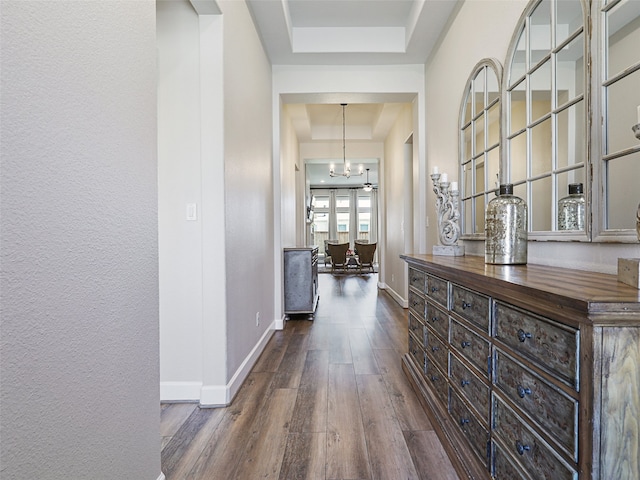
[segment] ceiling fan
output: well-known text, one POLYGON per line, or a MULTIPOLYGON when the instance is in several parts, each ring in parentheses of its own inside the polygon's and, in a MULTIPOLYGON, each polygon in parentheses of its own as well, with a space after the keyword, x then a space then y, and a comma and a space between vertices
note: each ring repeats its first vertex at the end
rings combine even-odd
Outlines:
POLYGON ((370 168, 366 168, 366 181, 363 186, 363 190, 366 192, 370 192, 374 188, 373 184, 369 182, 369 176, 368 178, 370 168))

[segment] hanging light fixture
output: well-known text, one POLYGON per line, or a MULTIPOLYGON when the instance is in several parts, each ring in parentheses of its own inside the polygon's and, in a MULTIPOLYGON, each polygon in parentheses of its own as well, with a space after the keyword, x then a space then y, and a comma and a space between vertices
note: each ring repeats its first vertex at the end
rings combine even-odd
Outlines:
POLYGON ((351 172, 350 164, 346 160, 346 149, 345 108, 347 105, 346 103, 342 103, 342 129, 343 151, 343 173, 336 173, 335 168, 333 164, 330 165, 330 173, 329 171, 331 177, 343 176, 349 178, 353 175, 355 176, 359 176, 363 175, 364 171, 362 165, 360 165, 358 172, 353 174, 351 172))
POLYGON ((373 186, 369 181, 368 175, 369 173, 369 168, 367 168, 366 171, 366 182, 365 182, 363 187, 363 191, 367 192, 371 192, 373 188, 373 186))

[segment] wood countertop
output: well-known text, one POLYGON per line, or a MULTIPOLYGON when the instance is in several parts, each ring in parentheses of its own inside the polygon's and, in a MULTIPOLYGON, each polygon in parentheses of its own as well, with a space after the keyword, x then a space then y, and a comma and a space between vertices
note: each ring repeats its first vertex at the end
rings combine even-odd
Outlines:
POLYGON ((618 281, 616 275, 533 264, 521 265, 498 265, 486 264, 482 256, 464 256, 460 257, 436 256, 425 254, 403 254, 399 257, 413 265, 424 268, 430 273, 478 290, 495 298, 538 310, 543 314, 556 313, 560 310, 581 324, 587 321, 594 324, 609 325, 640 325, 640 290, 618 281))

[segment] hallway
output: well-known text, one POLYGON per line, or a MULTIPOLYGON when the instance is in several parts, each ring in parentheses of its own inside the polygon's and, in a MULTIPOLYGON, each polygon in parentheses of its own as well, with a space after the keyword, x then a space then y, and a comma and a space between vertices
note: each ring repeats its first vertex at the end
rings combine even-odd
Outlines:
POLYGON ((458 479, 415 395, 401 370, 401 353, 406 351, 407 333, 406 312, 383 291, 377 289, 377 275, 341 276, 319 275, 320 299, 314 322, 296 318, 287 322, 284 330, 275 333, 230 408, 199 409, 196 404, 163 404, 161 425, 162 441, 162 470, 168 480, 193 479, 366 479, 395 480, 405 479, 454 480, 458 479))

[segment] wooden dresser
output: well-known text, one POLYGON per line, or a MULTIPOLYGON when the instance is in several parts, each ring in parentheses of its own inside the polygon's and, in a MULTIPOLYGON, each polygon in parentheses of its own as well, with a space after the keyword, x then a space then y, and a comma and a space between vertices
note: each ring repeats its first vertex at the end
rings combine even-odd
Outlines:
POLYGON ((417 392, 460 477, 477 479, 524 480, 640 480, 640 291, 617 281, 616 276, 536 265, 503 266, 485 264, 482 257, 443 257, 427 255, 400 255, 409 265, 409 326, 408 353, 403 356, 403 368, 417 392))

